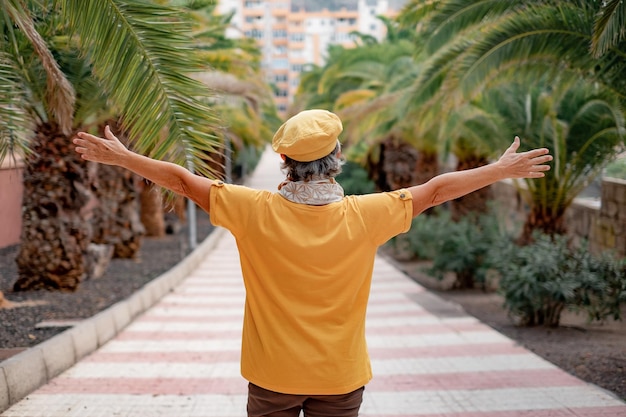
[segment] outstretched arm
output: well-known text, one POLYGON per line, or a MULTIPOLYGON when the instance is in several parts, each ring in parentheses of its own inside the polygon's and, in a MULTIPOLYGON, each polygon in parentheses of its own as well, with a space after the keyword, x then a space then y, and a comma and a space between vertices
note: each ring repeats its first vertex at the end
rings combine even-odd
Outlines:
POLYGON ((542 148, 519 153, 520 139, 516 136, 514 141, 498 161, 478 168, 447 173, 435 177, 423 184, 409 188, 413 201, 413 217, 429 208, 460 197, 501 180, 511 178, 542 178, 551 166, 545 164, 553 159, 548 149, 542 148))
POLYGON ((125 168, 155 183, 176 193, 189 198, 209 213, 209 194, 212 180, 193 174, 181 166, 168 162, 153 159, 140 155, 129 150, 112 134, 110 128, 106 125, 104 139, 84 132, 79 132, 74 140, 76 152, 80 154, 82 159, 125 168))

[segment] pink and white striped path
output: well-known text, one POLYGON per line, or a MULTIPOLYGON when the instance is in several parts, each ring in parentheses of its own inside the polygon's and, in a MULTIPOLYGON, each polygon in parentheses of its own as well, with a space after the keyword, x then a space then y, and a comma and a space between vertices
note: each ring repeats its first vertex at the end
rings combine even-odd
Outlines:
MULTIPOLYGON (((613 396, 570 375, 530 352, 473 318, 463 314, 440 314, 431 312, 419 304, 419 300, 433 300, 431 295, 380 257, 376 262, 371 299, 368 311, 368 341, 375 377, 367 387, 361 413, 362 417, 610 417, 626 416, 626 404, 613 396)), ((245 415, 247 383, 239 375, 240 334, 245 293, 239 271, 238 257, 234 240, 225 233, 217 246, 194 272, 178 287, 106 345, 0 415, 4 417, 156 417, 232 417, 245 415)), ((280 181, 276 159, 268 152, 255 172, 253 186, 265 183, 271 188, 280 181)))

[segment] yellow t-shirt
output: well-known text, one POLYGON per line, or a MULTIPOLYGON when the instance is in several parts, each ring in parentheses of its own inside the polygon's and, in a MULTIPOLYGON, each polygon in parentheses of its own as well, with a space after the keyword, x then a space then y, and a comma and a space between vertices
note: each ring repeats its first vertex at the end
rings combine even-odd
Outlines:
POLYGON ((289 394, 327 395, 348 393, 366 384, 372 375, 365 337, 365 318, 375 255, 378 247, 392 237, 408 230, 412 219, 412 204, 410 192, 403 190, 359 196, 349 196, 338 202, 320 206, 307 205, 290 202, 279 194, 216 182, 210 193, 210 216, 213 224, 230 230, 237 242, 246 294, 242 341, 241 372, 245 379, 268 390, 289 394))

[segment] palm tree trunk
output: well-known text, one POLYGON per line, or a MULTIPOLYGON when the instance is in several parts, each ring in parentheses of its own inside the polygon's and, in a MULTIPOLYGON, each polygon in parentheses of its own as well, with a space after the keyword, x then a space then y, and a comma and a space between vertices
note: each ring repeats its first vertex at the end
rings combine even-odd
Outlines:
POLYGON ((130 172, 118 167, 106 165, 98 165, 98 174, 94 186, 94 190, 100 205, 94 210, 93 233, 92 243, 113 245, 113 257, 120 258, 135 258, 140 248, 145 230, 140 220, 139 194, 137 183, 138 178, 130 172))
POLYGON ((186 212, 187 203, 185 198, 179 195, 174 195, 169 201, 165 201, 164 212, 165 229, 167 234, 178 234, 186 222, 187 213, 186 212))
POLYGON ((390 191, 408 187, 426 182, 436 174, 438 169, 437 156, 430 155, 420 152, 412 146, 393 137, 388 137, 380 146, 378 162, 371 158, 368 161, 368 172, 370 177, 374 182, 378 191, 390 191))
POLYGON ((393 137, 388 137, 382 145, 381 153, 382 157, 382 168, 385 174, 386 180, 389 186, 390 190, 395 190, 415 185, 416 181, 416 165, 418 158, 418 153, 415 148, 403 142, 397 140, 393 137))
POLYGON ((419 185, 425 183, 434 177, 439 173, 439 167, 438 154, 435 152, 429 152, 422 150, 418 150, 418 155, 416 163, 415 176, 416 179, 414 185, 419 185))
POLYGON ((146 236, 157 237, 161 237, 165 236, 165 225, 163 205, 163 198, 160 187, 150 182, 144 182, 140 192, 141 214, 141 221, 146 231, 146 236))
MULTIPOLYGON (((492 197, 491 187, 485 187, 464 196, 451 201, 450 206, 452 220, 457 221, 471 214, 480 214, 488 212, 488 202, 492 197)), ((479 167, 489 163, 486 157, 474 154, 469 154, 459 159, 455 170, 460 171, 479 167)))
POLYGON ((87 166, 73 150, 70 138, 62 133, 59 125, 46 123, 36 127, 33 143, 33 152, 28 155, 24 172, 24 188, 21 245, 16 261, 18 266, 18 279, 14 284, 15 291, 43 288, 50 289, 75 290, 86 275, 86 262, 84 257, 92 236, 90 219, 95 200, 91 190, 87 166))
POLYGON ((533 242, 533 234, 536 230, 549 235, 565 234, 567 230, 565 223, 565 210, 559 210, 554 213, 550 210, 535 204, 530 210, 527 216, 520 236, 517 243, 521 245, 526 245, 533 242))
MULTIPOLYGON (((146 232, 140 219, 139 186, 140 177, 125 169, 116 166, 97 164, 97 174, 93 183, 94 192, 98 199, 99 205, 94 211, 93 227, 94 231, 92 242, 98 244, 113 245, 113 258, 131 259, 136 257, 141 246, 143 236, 146 232)), ((114 132, 118 130, 115 121, 110 120, 106 123, 111 126, 114 132)), ((121 141, 126 142, 126 137, 122 132, 116 135, 121 141)))

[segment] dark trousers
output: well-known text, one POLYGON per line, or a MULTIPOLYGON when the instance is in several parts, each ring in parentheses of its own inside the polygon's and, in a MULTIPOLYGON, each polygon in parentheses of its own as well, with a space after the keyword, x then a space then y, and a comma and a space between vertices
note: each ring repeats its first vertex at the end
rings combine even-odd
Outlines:
POLYGON ((357 417, 362 401, 364 386, 348 394, 334 395, 296 395, 273 392, 249 383, 248 403, 247 405, 248 417, 298 417, 302 409, 305 417, 357 417))

